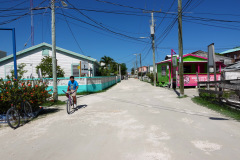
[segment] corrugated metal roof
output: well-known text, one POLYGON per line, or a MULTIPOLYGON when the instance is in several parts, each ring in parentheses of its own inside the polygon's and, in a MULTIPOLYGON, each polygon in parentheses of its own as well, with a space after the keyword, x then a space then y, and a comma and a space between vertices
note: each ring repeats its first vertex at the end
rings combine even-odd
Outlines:
MULTIPOLYGON (((218 61, 231 60, 232 60, 232 58, 219 55, 215 55, 215 57, 216 59, 214 60, 218 61)), ((203 57, 207 58, 207 52, 205 52, 200 50, 192 53, 190 54, 193 54, 203 57)))
POLYGON ((238 48, 231 49, 220 53, 220 54, 224 54, 233 52, 240 51, 240 47, 236 47, 238 48))
POLYGON ((225 71, 240 71, 240 62, 238 62, 233 65, 227 67, 222 70, 225 71))
MULTIPOLYGON (((97 62, 97 60, 93 58, 82 55, 68 50, 58 47, 56 47, 56 50, 58 50, 68 54, 76 56, 81 58, 86 59, 93 62, 97 62)), ((44 46, 51 48, 53 46, 47 43, 43 42, 43 43, 33 46, 23 50, 16 53, 17 55, 18 56, 33 50, 44 46)), ((0 62, 2 62, 8 59, 13 58, 13 54, 10 55, 5 57, 4 57, 0 59, 0 62)))

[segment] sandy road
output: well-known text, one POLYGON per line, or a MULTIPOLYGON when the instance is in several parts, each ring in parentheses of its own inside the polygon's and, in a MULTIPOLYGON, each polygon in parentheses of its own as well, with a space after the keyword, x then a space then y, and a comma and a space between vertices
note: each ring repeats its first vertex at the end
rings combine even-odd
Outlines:
POLYGON ((123 81, 106 92, 81 97, 77 100, 82 105, 87 105, 69 116, 66 112, 65 106, 61 106, 63 110, 47 116, 47 117, 33 121, 15 130, 8 128, 0 128, 0 160, 7 160, 87 160, 190 160, 225 160, 229 159, 234 160, 240 159, 240 123, 222 116, 217 113, 193 103, 190 98, 178 99, 175 93, 172 91, 160 88, 154 88, 149 84, 132 79, 123 81), (225 120, 216 120, 219 118, 225 118, 225 120))

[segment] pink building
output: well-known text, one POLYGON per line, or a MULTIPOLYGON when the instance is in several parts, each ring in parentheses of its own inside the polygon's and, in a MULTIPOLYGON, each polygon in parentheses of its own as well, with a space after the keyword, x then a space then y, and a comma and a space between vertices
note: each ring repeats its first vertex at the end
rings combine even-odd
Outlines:
POLYGON ((148 67, 147 66, 143 66, 138 68, 138 72, 141 72, 146 73, 148 71, 148 67))

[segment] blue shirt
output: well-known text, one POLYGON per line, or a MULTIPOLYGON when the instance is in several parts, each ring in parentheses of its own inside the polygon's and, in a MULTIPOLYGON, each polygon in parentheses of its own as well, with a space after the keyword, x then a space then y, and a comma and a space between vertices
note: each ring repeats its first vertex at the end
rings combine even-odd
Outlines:
POLYGON ((74 80, 73 84, 70 80, 68 83, 69 89, 71 90, 75 90, 78 85, 77 81, 74 80))

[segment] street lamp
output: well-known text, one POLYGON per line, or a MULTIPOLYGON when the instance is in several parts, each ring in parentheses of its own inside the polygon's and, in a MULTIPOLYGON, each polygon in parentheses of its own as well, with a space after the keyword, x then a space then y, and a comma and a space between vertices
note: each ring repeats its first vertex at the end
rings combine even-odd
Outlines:
POLYGON ((138 79, 138 73, 137 60, 137 55, 139 54, 134 54, 132 55, 136 55, 136 68, 137 72, 136 70, 137 76, 138 79))
POLYGON ((141 39, 152 39, 149 37, 138 37, 141 39))
POLYGON ((0 30, 11 30, 12 32, 12 40, 13 44, 12 42, 13 46, 13 50, 14 64, 14 75, 16 80, 17 78, 17 67, 16 52, 16 41, 15 32, 15 28, 0 28, 0 30))
POLYGON ((67 7, 68 6, 67 3, 62 0, 61 1, 61 2, 63 6, 63 7, 67 7))

